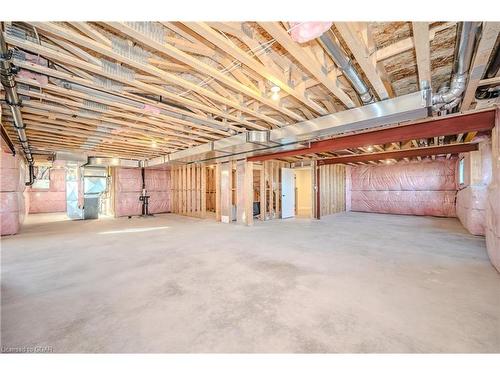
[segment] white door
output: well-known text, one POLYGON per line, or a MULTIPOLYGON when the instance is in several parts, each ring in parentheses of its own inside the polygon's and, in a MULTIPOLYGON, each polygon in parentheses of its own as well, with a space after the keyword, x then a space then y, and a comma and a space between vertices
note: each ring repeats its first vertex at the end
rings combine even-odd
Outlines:
POLYGON ((289 168, 281 168, 281 178, 282 218, 289 218, 295 216, 295 178, 293 169, 289 168))

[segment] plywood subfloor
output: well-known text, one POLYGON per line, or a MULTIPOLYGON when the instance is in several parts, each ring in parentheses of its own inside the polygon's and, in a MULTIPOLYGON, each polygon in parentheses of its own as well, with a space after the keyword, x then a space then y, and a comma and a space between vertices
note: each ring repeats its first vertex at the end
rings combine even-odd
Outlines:
POLYGON ((146 219, 109 219, 98 221, 60 221, 59 215, 32 215, 22 234, 2 239, 2 347, 51 346, 55 352, 500 352, 500 276, 488 262, 483 238, 468 235, 456 219, 447 219, 356 213, 342 213, 319 220, 297 219, 256 223, 254 227, 218 224, 212 221, 169 215, 146 219))

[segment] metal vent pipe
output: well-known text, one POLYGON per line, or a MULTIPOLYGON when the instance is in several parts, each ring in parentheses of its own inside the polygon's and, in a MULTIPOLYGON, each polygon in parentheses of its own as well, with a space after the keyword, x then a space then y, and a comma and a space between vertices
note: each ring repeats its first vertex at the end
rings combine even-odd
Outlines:
POLYGON ((15 67, 11 64, 12 54, 8 49, 2 32, 0 29, 0 80, 6 92, 6 102, 9 106, 13 117, 13 125, 17 132, 19 141, 29 166, 29 181, 25 183, 28 187, 34 183, 34 162, 28 141, 21 113, 22 102, 17 92, 14 74, 15 74, 15 67))
POLYGON ((481 22, 462 22, 458 24, 457 34, 458 36, 455 51, 455 56, 453 70, 453 74, 449 89, 444 91, 435 93, 432 98, 433 110, 438 111, 451 110, 459 104, 463 93, 465 89, 469 74, 470 65, 474 51, 477 37, 480 29, 481 22))
POLYGON ((337 41, 334 40, 330 32, 325 32, 319 38, 322 44, 332 58, 334 62, 341 70, 345 76, 352 85, 362 101, 363 105, 369 104, 375 102, 375 100, 367 84, 363 80, 357 71, 349 58, 337 41))

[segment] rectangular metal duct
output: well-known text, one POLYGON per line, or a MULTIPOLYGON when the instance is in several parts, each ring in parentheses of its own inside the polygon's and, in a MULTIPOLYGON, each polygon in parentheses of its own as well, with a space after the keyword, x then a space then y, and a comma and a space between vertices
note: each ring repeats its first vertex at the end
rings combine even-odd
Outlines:
POLYGON ((215 141, 170 154, 170 162, 190 163, 205 160, 211 160, 220 158, 235 154, 240 154, 257 150, 266 150, 270 147, 280 145, 269 140, 269 131, 249 131, 237 135, 220 139, 215 141))
MULTIPOLYGON (((236 159, 276 152, 286 151, 300 148, 304 148, 303 142, 317 140, 344 133, 369 129, 427 117, 431 103, 431 90, 423 90, 414 93, 352 109, 339 112, 270 131, 250 131, 173 153, 165 157, 164 163, 203 163, 236 159)), ((152 165, 149 161, 145 161, 145 165, 152 165)))
POLYGON ((150 159, 144 161, 144 167, 151 167, 166 164, 169 160, 169 155, 164 155, 166 156, 161 156, 150 159))
POLYGON ((55 160, 71 161, 85 163, 87 162, 87 157, 88 156, 83 153, 69 152, 59 151, 55 153, 54 161, 55 160))
POLYGON ((142 166, 140 161, 136 160, 116 158, 102 157, 89 157, 87 166, 114 166, 128 168, 137 168, 142 166))
POLYGON ((339 112, 278 129, 273 129, 270 133, 270 140, 284 144, 306 140, 318 139, 349 132, 364 130, 384 125, 395 124, 400 122, 414 120, 427 117, 431 99, 431 95, 430 90, 423 90, 414 93, 375 103, 339 112))

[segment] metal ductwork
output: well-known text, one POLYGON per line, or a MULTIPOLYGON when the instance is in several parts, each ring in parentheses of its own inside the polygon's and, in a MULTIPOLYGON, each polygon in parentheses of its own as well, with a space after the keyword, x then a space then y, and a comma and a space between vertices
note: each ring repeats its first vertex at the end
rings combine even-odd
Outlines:
MULTIPOLYGON (((52 79, 59 86, 69 90, 73 90, 78 92, 84 94, 110 101, 114 101, 126 105, 142 110, 144 109, 144 103, 121 96, 109 93, 74 83, 59 79, 52 79)), ((182 120, 191 122, 200 125, 209 126, 225 131, 229 129, 223 125, 219 126, 213 124, 207 125, 207 122, 191 117, 185 114, 181 114, 158 107, 159 113, 182 120)))
POLYGON ((343 73, 344 75, 350 82, 362 101, 363 105, 373 103, 375 100, 367 84, 363 80, 355 68, 350 59, 339 44, 334 38, 331 32, 325 32, 319 38, 322 44, 332 58, 334 62, 343 73))
POLYGON ((469 70, 475 47, 477 37, 479 33, 481 22, 462 22, 458 24, 457 34, 458 36, 455 49, 455 56, 453 70, 453 74, 449 88, 436 93, 432 97, 432 109, 437 112, 449 111, 456 107, 461 102, 462 95, 465 90, 469 74, 469 70))
POLYGON ((430 90, 423 90, 414 93, 339 112, 276 129, 265 131, 251 131, 204 144, 144 161, 144 167, 170 164, 209 163, 241 159, 247 157, 296 149, 307 148, 309 142, 333 136, 352 132, 361 131, 423 118, 427 118, 431 102, 431 95, 430 90))
POLYGON ((21 111, 22 102, 17 92, 15 78, 14 76, 16 72, 15 67, 11 64, 12 52, 8 50, 2 31, 0 29, 0 80, 6 93, 6 102, 9 106, 12 113, 13 121, 13 125, 17 132, 19 141, 29 166, 29 181, 25 184, 30 187, 34 182, 34 162, 26 134, 26 128, 23 122, 21 111))
POLYGON ((138 160, 126 159, 119 158, 101 157, 88 157, 87 161, 86 166, 111 167, 135 168, 143 167, 143 162, 138 160))

